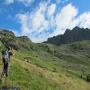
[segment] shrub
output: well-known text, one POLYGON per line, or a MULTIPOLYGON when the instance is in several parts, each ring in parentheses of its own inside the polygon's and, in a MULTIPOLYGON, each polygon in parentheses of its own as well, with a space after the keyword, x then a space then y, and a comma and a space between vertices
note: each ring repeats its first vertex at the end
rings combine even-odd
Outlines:
POLYGON ((88 74, 87 77, 87 81, 90 82, 90 74, 88 74))

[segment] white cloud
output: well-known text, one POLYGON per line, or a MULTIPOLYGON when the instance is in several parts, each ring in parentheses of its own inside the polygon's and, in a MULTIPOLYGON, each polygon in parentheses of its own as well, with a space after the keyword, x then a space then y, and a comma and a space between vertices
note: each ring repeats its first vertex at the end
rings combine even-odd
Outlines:
POLYGON ((85 12, 87 13, 82 14, 79 19, 79 26, 85 28, 89 28, 90 30, 90 12, 85 12))
MULTIPOLYGON (((42 41, 44 37, 43 38, 42 34, 40 34, 41 33, 50 26, 48 26, 49 24, 48 20, 46 20, 45 15, 45 13, 47 9, 47 4, 40 4, 39 8, 31 13, 19 14, 16 15, 19 20, 19 21, 21 24, 21 30, 22 30, 21 34, 24 35, 29 35, 30 37, 30 34, 34 32, 34 33, 33 35, 31 38, 35 40, 33 41, 38 41, 36 40, 35 39, 35 38, 39 39, 39 41, 42 41), (41 35, 39 37, 38 34, 41 35), (36 34, 38 35, 34 35, 35 34, 36 34), (40 39, 41 37, 41 40, 40 39)), ((46 34, 43 33, 44 36, 46 34)))
POLYGON ((19 20, 19 21, 21 24, 21 30, 22 30, 21 34, 24 35, 22 34, 27 34, 29 32, 30 34, 29 25, 30 27, 29 23, 30 25, 28 13, 26 14, 18 14, 17 16, 19 20))
POLYGON ((21 30, 22 30, 21 34, 24 35, 26 35, 30 37, 32 41, 37 42, 41 42, 45 40, 47 40, 48 37, 54 36, 59 34, 63 34, 67 28, 71 29, 75 27, 76 26, 78 26, 86 28, 86 27, 89 28, 90 28, 90 12, 87 12, 82 14, 78 16, 77 17, 78 13, 78 9, 74 6, 71 3, 65 6, 59 11, 56 10, 57 6, 56 8, 56 4, 50 4, 44 3, 40 3, 39 7, 36 9, 34 11, 22 14, 18 14, 17 17, 18 18, 21 25, 21 30), (52 31, 50 34, 49 28, 53 29, 52 30, 52 31), (54 14, 55 12, 55 16, 54 14))
POLYGON ((55 12, 56 8, 56 4, 51 4, 48 8, 47 14, 49 15, 47 16, 52 16, 55 12))
POLYGON ((5 0, 5 3, 8 4, 13 4, 15 0, 5 0))
POLYGON ((47 7, 47 5, 45 4, 40 4, 40 8, 33 14, 32 21, 32 29, 35 31, 39 30, 37 31, 40 32, 47 28, 48 26, 48 22, 45 18, 45 14, 47 7))
POLYGON ((72 29, 76 26, 78 26, 82 28, 89 28, 90 30, 90 12, 86 12, 82 14, 76 18, 74 18, 74 19, 70 25, 69 28, 72 29))
POLYGON ((68 2, 70 0, 56 0, 56 3, 58 4, 62 3, 60 4, 64 4, 68 2))
POLYGON ((58 4, 63 0, 56 0, 56 3, 58 4))
POLYGON ((5 0, 5 4, 9 4, 7 5, 12 4, 16 2, 18 2, 24 4, 26 6, 32 5, 30 4, 34 2, 34 0, 5 0))
POLYGON ((16 1, 21 2, 26 6, 27 6, 31 5, 32 2, 34 2, 34 0, 18 0, 16 1))
POLYGON ((76 14, 77 16, 78 10, 73 6, 71 5, 73 4, 68 4, 67 6, 63 7, 61 11, 58 13, 57 14, 55 18, 56 25, 56 29, 53 34, 55 35, 62 34, 64 33, 66 29, 70 27, 75 18, 76 14))

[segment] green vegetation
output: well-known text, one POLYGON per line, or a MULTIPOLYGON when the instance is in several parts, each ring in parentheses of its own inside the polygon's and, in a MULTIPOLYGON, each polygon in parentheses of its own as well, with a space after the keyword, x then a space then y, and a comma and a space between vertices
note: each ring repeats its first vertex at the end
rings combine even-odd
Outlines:
POLYGON ((32 47, 32 43, 30 39, 26 36, 16 37, 13 32, 6 30, 0 30, 0 41, 7 47, 11 46, 12 47, 16 50, 25 49, 30 49, 32 47))
MULTIPOLYGON (((26 37, 19 37, 19 44, 16 44, 17 47, 19 45, 23 48, 19 48, 15 50, 14 49, 14 54, 11 59, 10 66, 9 77, 5 78, 4 76, 0 81, 0 87, 17 87, 21 89, 19 90, 90 90, 90 82, 87 81, 87 78, 89 81, 90 77, 90 40, 81 41, 68 44, 64 44, 59 46, 54 45, 45 43, 37 44, 35 44, 28 40, 28 38, 26 41, 26 37), (25 43, 27 43, 27 40, 30 45, 30 47, 24 44, 25 43)), ((0 44, 0 51, 3 49, 6 44, 2 42, 0 44)), ((2 62, 0 58, 0 73, 2 70, 2 62)), ((18 39, 15 40, 18 42, 18 39)), ((1 58, 1 53, 0 56, 1 58)))
POLYGON ((75 28, 71 29, 73 30, 67 29, 63 35, 60 35, 49 38, 47 42, 46 40, 46 43, 49 43, 57 45, 65 44, 74 42, 79 41, 86 40, 90 40, 90 29, 86 28, 87 29, 76 27, 75 28))

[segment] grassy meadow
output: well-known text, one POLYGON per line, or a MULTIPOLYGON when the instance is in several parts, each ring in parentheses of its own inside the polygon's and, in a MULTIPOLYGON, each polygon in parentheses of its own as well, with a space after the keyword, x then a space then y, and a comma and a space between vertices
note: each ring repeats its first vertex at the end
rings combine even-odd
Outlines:
MULTIPOLYGON (((90 83, 86 81, 86 77, 90 72, 90 41, 83 41, 81 42, 76 42, 74 43, 57 46, 49 44, 35 44, 31 50, 27 50, 23 49, 22 50, 14 51, 14 54, 11 59, 10 64, 9 71, 9 75, 8 77, 4 77, 1 79, 0 80, 0 87, 17 87, 21 90, 90 90, 90 83), (81 79, 81 74, 84 77, 82 78, 81 79)), ((0 74, 2 71, 2 66, 1 53, 0 56, 0 74)), ((2 49, 2 44, 0 47, 0 52, 2 49)))

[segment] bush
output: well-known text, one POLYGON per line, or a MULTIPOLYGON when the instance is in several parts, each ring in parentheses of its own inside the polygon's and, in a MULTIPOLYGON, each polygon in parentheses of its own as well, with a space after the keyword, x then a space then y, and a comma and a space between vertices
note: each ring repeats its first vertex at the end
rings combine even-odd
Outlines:
POLYGON ((87 81, 90 82, 90 74, 88 74, 87 77, 87 81))

